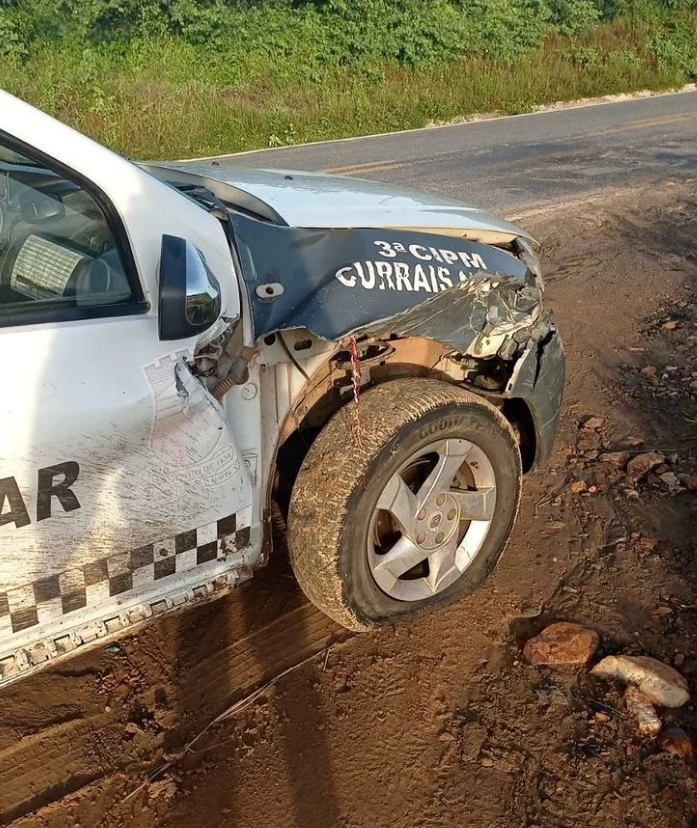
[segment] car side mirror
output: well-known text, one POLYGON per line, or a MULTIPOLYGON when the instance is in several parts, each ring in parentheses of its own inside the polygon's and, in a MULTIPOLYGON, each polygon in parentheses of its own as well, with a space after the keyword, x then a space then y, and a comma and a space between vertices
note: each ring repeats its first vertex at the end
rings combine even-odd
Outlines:
POLYGON ((221 295, 219 283, 208 267, 202 255, 196 247, 185 239, 169 235, 163 235, 162 241, 159 280, 159 340, 166 341, 188 338, 205 332, 217 321, 221 312, 221 295))

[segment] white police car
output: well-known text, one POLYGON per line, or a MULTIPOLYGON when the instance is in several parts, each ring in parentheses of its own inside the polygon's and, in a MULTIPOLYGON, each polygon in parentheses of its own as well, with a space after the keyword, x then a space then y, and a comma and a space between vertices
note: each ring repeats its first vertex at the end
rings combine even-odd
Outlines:
POLYGON ((6 93, 0 95, 0 682, 7 682, 93 642, 103 642, 155 616, 215 597, 243 579, 266 559, 272 497, 287 516, 292 563, 301 586, 314 603, 347 627, 360 630, 408 619, 469 592, 487 576, 503 551, 517 512, 522 473, 545 460, 551 450, 561 403, 564 373, 563 349, 552 316, 542 309, 542 283, 533 247, 524 230, 465 204, 353 180, 287 172, 238 170, 215 163, 162 166, 135 165, 6 93))

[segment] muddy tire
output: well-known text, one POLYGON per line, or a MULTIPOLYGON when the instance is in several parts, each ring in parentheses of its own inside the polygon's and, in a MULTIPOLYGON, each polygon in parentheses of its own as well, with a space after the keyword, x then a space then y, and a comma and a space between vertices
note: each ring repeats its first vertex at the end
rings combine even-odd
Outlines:
POLYGON ((519 506, 522 475, 520 454, 515 436, 504 416, 488 402, 464 390, 439 381, 415 378, 390 382, 364 393, 360 403, 361 443, 352 434, 353 403, 343 408, 330 420, 311 447, 294 485, 289 512, 289 543, 291 562, 300 587, 314 604, 344 627, 358 631, 409 620, 445 605, 474 590, 494 569, 508 541, 519 506))

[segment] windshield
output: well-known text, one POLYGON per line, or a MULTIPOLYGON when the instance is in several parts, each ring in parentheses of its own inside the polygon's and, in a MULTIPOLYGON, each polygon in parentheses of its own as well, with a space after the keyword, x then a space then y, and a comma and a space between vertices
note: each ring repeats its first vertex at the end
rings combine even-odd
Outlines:
POLYGON ((36 162, 17 152, 7 147, 0 146, 0 163, 11 165, 16 165, 36 167, 37 166, 36 162))

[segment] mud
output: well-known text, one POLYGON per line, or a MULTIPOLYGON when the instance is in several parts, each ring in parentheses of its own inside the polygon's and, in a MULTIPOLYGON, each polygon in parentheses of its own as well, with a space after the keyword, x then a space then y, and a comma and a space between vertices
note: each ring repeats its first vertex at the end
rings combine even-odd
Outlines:
MULTIPOLYGON (((280 548, 270 568, 229 598, 155 625, 108 651, 96 651, 4 690, 0 720, 0 820, 23 828, 183 826, 401 828, 462 825, 471 828, 673 828, 697 824, 697 793, 692 765, 641 737, 621 705, 621 689, 587 674, 527 665, 520 656, 523 643, 553 620, 581 622, 600 633, 602 655, 627 652, 679 663, 694 692, 697 688, 697 572, 694 565, 695 496, 689 489, 695 428, 683 414, 697 399, 690 374, 697 373, 697 262, 693 243, 697 201, 677 185, 541 218, 532 228, 547 246, 548 295, 565 337, 569 363, 563 430, 550 468, 528 478, 515 536, 496 573, 472 598, 405 627, 349 637, 299 596, 280 548), (636 483, 601 454, 626 450, 633 456, 654 449, 666 460, 636 483), (267 688, 185 748, 216 717, 269 681, 267 688)), ((692 705, 662 714, 665 722, 697 735, 697 713, 692 705)))

